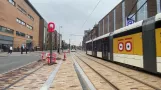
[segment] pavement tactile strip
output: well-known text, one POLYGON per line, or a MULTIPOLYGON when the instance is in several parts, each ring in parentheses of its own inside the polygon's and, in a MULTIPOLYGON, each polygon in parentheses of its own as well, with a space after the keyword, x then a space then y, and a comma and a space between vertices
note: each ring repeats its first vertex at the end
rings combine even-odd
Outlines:
POLYGON ((46 65, 44 66, 40 69, 27 77, 14 85, 14 86, 11 87, 7 90, 39 90, 41 87, 45 82, 48 78, 48 77, 53 70, 55 66, 56 65, 48 66, 46 65))
POLYGON ((51 84, 50 90, 82 90, 82 88, 76 73, 74 69, 73 62, 71 61, 72 59, 70 55, 68 55, 67 60, 63 62, 60 68, 59 69, 58 73, 57 73, 52 85, 51 84))

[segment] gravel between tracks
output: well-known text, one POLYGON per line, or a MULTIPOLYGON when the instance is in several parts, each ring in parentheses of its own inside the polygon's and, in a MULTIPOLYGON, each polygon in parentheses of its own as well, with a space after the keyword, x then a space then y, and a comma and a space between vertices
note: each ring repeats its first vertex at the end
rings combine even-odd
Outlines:
POLYGON ((98 63, 94 61, 90 60, 89 59, 79 55, 78 57, 83 60, 83 61, 89 65, 94 69, 97 71, 108 80, 121 90, 155 90, 155 89, 144 84, 135 80, 133 80, 133 79, 126 76, 122 74, 110 69, 102 65, 101 65, 98 63))

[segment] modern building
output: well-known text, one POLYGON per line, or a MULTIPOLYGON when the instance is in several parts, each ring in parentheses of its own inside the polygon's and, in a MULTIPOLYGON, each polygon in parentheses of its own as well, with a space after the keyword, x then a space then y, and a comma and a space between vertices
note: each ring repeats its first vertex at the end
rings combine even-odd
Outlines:
POLYGON ((109 12, 108 13, 108 14, 103 17, 98 23, 97 35, 92 34, 92 36, 90 36, 92 32, 93 33, 94 33, 91 29, 90 33, 84 35, 84 39, 83 39, 84 41, 82 42, 85 42, 89 40, 91 39, 89 38, 93 39, 99 36, 101 36, 108 33, 112 32, 128 25, 131 24, 131 22, 132 20, 132 23, 135 22, 139 22, 137 21, 143 20, 156 15, 156 14, 161 12, 161 1, 159 0, 122 0, 120 3, 109 12), (130 22, 129 24, 129 19, 131 20, 130 22))
MULTIPOLYGON (((59 44, 62 45, 61 42, 62 44, 62 35, 57 32, 57 30, 55 30, 52 34, 52 46, 53 50, 57 50, 59 48, 59 44), (60 37, 59 38, 59 36, 60 36, 60 37)), ((50 48, 49 45, 50 47, 49 43, 50 42, 49 39, 50 41, 49 37, 49 32, 47 35, 47 47, 48 51, 50 48)), ((61 46, 60 45, 60 47, 61 47, 61 46)))
POLYGON ((47 50, 47 38, 48 30, 47 32, 48 26, 47 28, 47 23, 44 19, 40 19, 40 22, 39 26, 40 24, 39 29, 40 27, 39 36, 39 43, 40 49, 41 51, 46 50, 47 50))
POLYGON ((8 45, 9 46, 13 46, 15 48, 23 46, 21 45, 26 45, 30 48, 32 48, 38 46, 39 46, 39 32, 40 28, 39 25, 40 19, 44 19, 41 16, 28 0, 0 0, 0 49, 7 50, 8 45))
POLYGON ((99 36, 103 35, 107 33, 112 32, 115 30, 117 30, 130 24, 128 20, 129 18, 132 19, 133 22, 137 22, 141 20, 143 20, 156 15, 156 14, 161 12, 160 7, 161 9, 161 4, 160 0, 123 0, 115 7, 104 17, 100 20, 98 24, 99 24, 98 35, 99 36))

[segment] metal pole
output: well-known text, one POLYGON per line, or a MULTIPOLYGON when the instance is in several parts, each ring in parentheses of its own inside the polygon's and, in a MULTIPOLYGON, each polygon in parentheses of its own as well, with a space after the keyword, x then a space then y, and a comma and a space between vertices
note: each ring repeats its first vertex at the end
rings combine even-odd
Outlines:
POLYGON ((70 52, 70 38, 69 40, 69 54, 70 52))
POLYGON ((50 32, 50 39, 49 37, 50 41, 49 39, 50 51, 50 64, 52 61, 52 32, 50 32))

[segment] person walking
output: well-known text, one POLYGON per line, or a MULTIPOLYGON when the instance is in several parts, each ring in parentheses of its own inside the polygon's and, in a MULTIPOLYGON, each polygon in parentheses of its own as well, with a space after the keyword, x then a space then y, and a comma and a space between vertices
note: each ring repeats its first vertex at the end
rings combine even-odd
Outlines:
POLYGON ((10 54, 12 54, 13 48, 14 47, 10 46, 10 54))
POLYGON ((23 54, 23 46, 21 46, 21 54, 23 54))
POLYGON ((26 55, 27 54, 28 50, 27 46, 26 48, 25 46, 26 55))
POLYGON ((7 46, 8 52, 9 55, 10 53, 10 46, 7 46))

